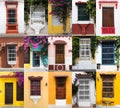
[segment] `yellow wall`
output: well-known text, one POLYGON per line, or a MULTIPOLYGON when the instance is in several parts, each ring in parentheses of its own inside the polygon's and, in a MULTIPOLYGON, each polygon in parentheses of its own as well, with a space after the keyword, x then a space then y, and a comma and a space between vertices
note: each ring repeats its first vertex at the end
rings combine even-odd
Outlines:
MULTIPOLYGON (((24 104, 24 102, 22 101, 17 101, 16 98, 16 84, 18 80, 16 77, 12 77, 14 78, 0 78, 0 91, 3 91, 1 92, 0 93, 0 106, 6 106, 5 103, 5 83, 13 83, 13 104, 10 106, 23 106, 24 104)), ((12 75, 15 73, 11 72, 0 72, 0 76, 3 75, 12 75)))
MULTIPOLYGON (((56 34, 63 33, 63 24, 59 25, 53 25, 52 22, 52 16, 53 15, 49 14, 52 10, 52 8, 51 4, 48 4, 48 33, 51 34, 56 34)), ((67 21, 66 32, 69 33, 70 33, 70 18, 68 18, 67 21)))
POLYGON ((49 89, 49 104, 55 104, 56 96, 56 84, 55 77, 53 76, 58 75, 67 75, 68 76, 66 80, 66 104, 72 104, 72 84, 71 86, 72 82, 72 73, 70 72, 49 72, 49 78, 48 76, 49 80, 49 87, 48 85, 49 89))
MULTIPOLYGON (((114 98, 106 98, 106 100, 111 101, 112 101, 114 102, 110 104, 110 106, 119 105, 120 105, 120 72, 109 72, 109 74, 116 73, 116 77, 114 79, 114 98)), ((100 75, 100 72, 97 72, 96 77, 96 102, 98 105, 102 105, 104 106, 107 105, 103 102, 102 101, 102 79, 100 75)))
POLYGON ((24 68, 27 69, 29 69, 31 67, 30 64, 24 64, 24 68))
POLYGON ((24 108, 48 108, 48 73, 46 72, 25 72, 24 75, 24 92, 25 90, 24 95, 24 108), (43 77, 41 81, 41 97, 38 101, 36 105, 34 103, 32 99, 30 99, 30 80, 27 78, 30 76, 39 76, 43 77), (47 82, 47 87, 46 85, 47 82))

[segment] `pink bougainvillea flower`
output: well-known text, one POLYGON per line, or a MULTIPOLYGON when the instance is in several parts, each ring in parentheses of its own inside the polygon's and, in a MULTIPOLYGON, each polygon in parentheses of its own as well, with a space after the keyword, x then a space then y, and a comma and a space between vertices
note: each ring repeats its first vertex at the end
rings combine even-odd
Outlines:
POLYGON ((34 48, 38 48, 38 43, 34 43, 36 44, 32 44, 33 49, 34 48))

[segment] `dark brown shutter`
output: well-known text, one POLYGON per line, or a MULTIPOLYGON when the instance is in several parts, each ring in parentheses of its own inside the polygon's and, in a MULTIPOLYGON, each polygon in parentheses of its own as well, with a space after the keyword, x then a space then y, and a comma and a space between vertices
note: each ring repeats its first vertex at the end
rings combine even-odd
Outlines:
POLYGON ((114 27, 114 8, 112 7, 103 7, 102 10, 103 15, 102 13, 103 17, 102 15, 103 19, 102 22, 103 20, 103 25, 102 23, 103 27, 114 27))
POLYGON ((56 78, 56 99, 65 99, 66 97, 66 78, 60 77, 58 78, 56 78))
POLYGON ((20 85, 18 83, 17 81, 17 101, 23 101, 24 99, 24 85, 22 85, 24 84, 20 85))
POLYGON ((56 64, 64 64, 64 44, 56 44, 56 64))
POLYGON ((30 48, 28 48, 28 51, 24 51, 24 63, 30 63, 30 48))
POLYGON ((13 104, 13 83, 5 83, 5 104, 13 104))

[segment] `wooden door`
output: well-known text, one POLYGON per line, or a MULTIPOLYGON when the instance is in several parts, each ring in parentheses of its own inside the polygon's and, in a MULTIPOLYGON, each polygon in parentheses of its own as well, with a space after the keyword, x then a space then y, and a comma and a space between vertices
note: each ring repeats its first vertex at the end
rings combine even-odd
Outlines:
POLYGON ((103 15, 102 13, 103 17, 102 15, 103 24, 102 22, 103 27, 114 27, 114 8, 112 7, 103 7, 102 9, 103 15))
POLYGON ((13 83, 5 83, 5 104, 13 104, 13 83))

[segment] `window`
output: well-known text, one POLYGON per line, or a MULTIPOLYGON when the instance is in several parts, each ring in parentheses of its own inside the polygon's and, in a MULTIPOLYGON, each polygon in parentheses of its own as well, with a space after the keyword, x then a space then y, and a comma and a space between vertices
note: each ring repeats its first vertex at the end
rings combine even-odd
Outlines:
POLYGON ((103 20, 101 21, 103 21, 102 25, 104 26, 102 27, 114 27, 114 8, 112 7, 103 7, 102 9, 103 15, 102 13, 103 17, 102 15, 103 20))
POLYGON ((24 51, 24 63, 30 63, 30 49, 29 47, 27 51, 24 51))
POLYGON ((84 38, 85 39, 80 39, 80 59, 84 59, 85 61, 85 59, 89 59, 90 55, 90 39, 84 38))
POLYGON ((79 100, 89 100, 90 96, 88 95, 90 95, 89 90, 89 80, 87 79, 79 79, 79 100))
POLYGON ((40 80, 31 80, 31 95, 41 95, 40 92, 40 80))
POLYGON ((110 64, 108 65, 113 64, 114 64, 114 42, 110 41, 108 42, 102 42, 102 64, 110 64))
POLYGON ((57 77, 56 80, 56 99, 65 99, 66 97, 66 77, 57 77))
POLYGON ((86 21, 90 19, 89 17, 89 13, 87 13, 85 12, 86 4, 82 4, 78 5, 78 21, 86 21))
MULTIPOLYGON (((52 23, 54 26, 61 25, 61 24, 58 17, 57 16, 52 14, 52 23)), ((52 11, 54 11, 54 7, 55 8, 53 4, 52 6, 52 11)))
POLYGON ((64 64, 64 44, 56 44, 56 64, 64 64))
POLYGON ((7 56, 8 64, 12 64, 10 65, 15 64, 16 64, 16 46, 14 45, 8 45, 7 48, 7 53, 8 55, 7 56))
POLYGON ((17 101, 23 101, 24 99, 24 85, 22 85, 24 84, 20 85, 18 83, 17 81, 17 101))
POLYGON ((34 23, 40 23, 40 21, 43 25, 45 22, 45 11, 44 7, 38 6, 39 7, 31 6, 31 16, 32 24, 34 20, 34 23))
POLYGON ((8 24, 16 24, 16 10, 14 9, 8 9, 8 24))
POLYGON ((102 97, 105 98, 113 98, 114 96, 114 81, 113 77, 114 79, 113 75, 103 75, 102 78, 102 97))
POLYGON ((40 65, 40 52, 38 51, 33 51, 33 66, 35 67, 39 67, 40 65))
POLYGON ((6 23, 6 33, 18 33, 18 29, 17 18, 17 12, 18 2, 12 1, 13 2, 7 1, 5 2, 6 6, 6 20, 7 18, 6 23))

